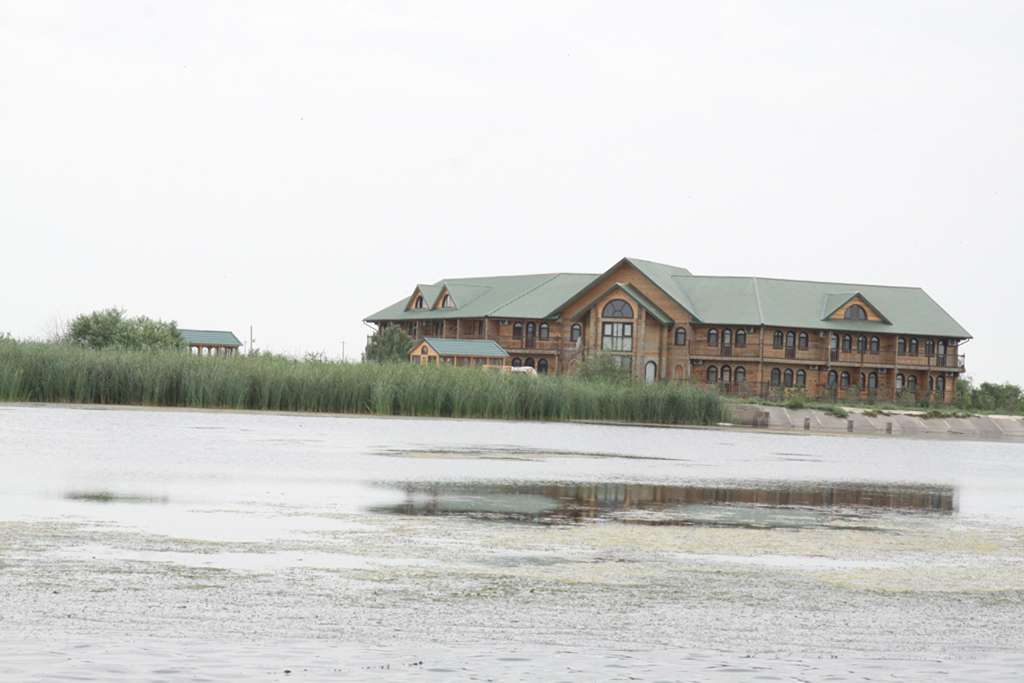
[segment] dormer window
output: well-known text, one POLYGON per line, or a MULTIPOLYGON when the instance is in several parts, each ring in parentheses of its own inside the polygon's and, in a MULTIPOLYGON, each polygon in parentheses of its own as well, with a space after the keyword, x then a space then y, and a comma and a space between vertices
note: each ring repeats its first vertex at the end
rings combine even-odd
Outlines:
POLYGON ((858 304, 853 304, 846 309, 844 313, 844 319, 849 320, 867 320, 867 314, 865 308, 858 304))
POLYGON ((423 295, 417 295, 414 301, 413 308, 416 309, 422 309, 425 307, 423 295))
POLYGON ((445 309, 451 309, 455 308, 455 303, 453 299, 450 294, 446 294, 443 298, 441 307, 445 309))

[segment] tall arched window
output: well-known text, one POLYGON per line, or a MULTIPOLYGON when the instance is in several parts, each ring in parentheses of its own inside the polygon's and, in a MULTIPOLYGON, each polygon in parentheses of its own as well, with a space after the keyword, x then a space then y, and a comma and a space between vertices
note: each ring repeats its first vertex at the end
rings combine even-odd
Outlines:
POLYGON ((796 372, 796 385, 800 387, 806 387, 806 370, 801 369, 796 372))
POLYGON ((527 358, 524 363, 524 366, 534 368, 535 366, 535 362, 533 358, 527 358))
POLYGON ((878 354, 880 351, 880 339, 876 336, 872 336, 870 340, 870 353, 874 354, 878 354))
POLYGON ((936 393, 943 397, 945 388, 945 379, 944 375, 940 375, 936 377, 935 384, 935 389, 936 393))
POLYGON ((859 376, 859 382, 858 386, 862 389, 866 387, 867 381, 866 375, 862 372, 859 376))
POLYGON ((738 366, 735 370, 735 382, 739 385, 744 385, 746 382, 746 371, 744 366, 738 366))
POLYGON ((722 329, 722 342, 723 346, 732 346, 732 330, 728 328, 722 329))
POLYGON ((523 324, 520 322, 515 322, 513 325, 513 330, 512 334, 513 338, 521 338, 523 335, 523 324))
POLYGON ((683 327, 677 327, 675 331, 675 344, 681 346, 686 346, 686 329, 683 327))
POLYGON ((706 373, 707 383, 712 384, 717 383, 718 379, 718 372, 716 366, 709 366, 706 373))
POLYGON ((900 373, 896 375, 895 383, 895 387, 897 391, 903 391, 905 379, 904 374, 900 373))
POLYGON ((909 351, 910 355, 918 355, 919 342, 917 338, 910 338, 909 343, 909 351))
POLYGON ((798 339, 798 346, 800 350, 807 350, 809 347, 809 338, 807 332, 800 332, 798 339))
POLYGON ((849 387, 850 383, 850 375, 848 371, 843 371, 840 375, 840 385, 843 389, 849 387))
POLYGON ((835 387, 837 383, 838 377, 837 372, 833 370, 828 372, 827 379, 827 387, 835 387))
POLYGON ((796 342, 796 335, 794 331, 790 331, 786 333, 786 342, 785 340, 786 348, 790 349, 795 348, 796 342))
POLYGON ((898 355, 905 355, 906 351, 906 338, 902 337, 898 337, 898 355))
POLYGON ((575 342, 581 338, 582 334, 582 327, 580 323, 576 323, 571 326, 570 331, 570 341, 575 342))
POLYGON ((724 384, 730 384, 732 380, 732 371, 730 365, 724 365, 721 369, 721 382, 724 384))
POLYGON ((518 357, 514 357, 512 361, 512 367, 521 367, 522 365, 522 359, 518 357))
POLYGON ((925 354, 926 356, 930 356, 934 355, 934 340, 930 339, 926 339, 924 344, 925 354))
POLYGON ((838 351, 839 347, 839 336, 834 333, 830 335, 830 349, 834 351, 838 351))
POLYGON ((852 351, 852 337, 849 335, 844 335, 842 339, 842 352, 848 352, 852 351))
POLYGON ((719 339, 718 338, 718 330, 713 328, 708 330, 707 335, 707 342, 709 346, 718 346, 719 339))
POLYGON ((540 323, 538 330, 538 335, 540 339, 549 339, 550 329, 548 323, 540 323))
POLYGON ((784 378, 783 382, 784 386, 788 387, 792 387, 794 383, 794 372, 791 368, 787 368, 784 372, 784 378))
POLYGON ((906 383, 908 390, 912 391, 912 392, 916 393, 917 387, 917 376, 911 375, 907 377, 906 383))
POLYGON ((779 386, 781 383, 781 372, 779 368, 772 368, 770 376, 770 384, 773 386, 779 386))
POLYGON ((619 299, 615 299, 605 305, 602 312, 602 317, 607 318, 624 318, 633 319, 633 309, 625 300, 619 299))
POLYGON ((855 304, 847 308, 844 313, 844 318, 848 320, 866 320, 867 318, 866 310, 862 306, 855 304))
POLYGON ((741 329, 736 331, 735 338, 735 345, 742 348, 746 346, 746 331, 741 329))
POLYGON ((878 376, 876 372, 871 372, 868 376, 867 382, 867 386, 869 390, 874 390, 878 388, 878 376))
POLYGON ((780 330, 776 330, 773 335, 773 348, 779 349, 783 348, 784 338, 784 333, 780 330))
POLYGON ((857 348, 858 352, 863 353, 867 350, 867 338, 863 335, 859 335, 857 342, 857 348))
POLYGON ((548 359, 544 358, 540 358, 537 363, 536 369, 539 374, 547 374, 549 365, 548 359))

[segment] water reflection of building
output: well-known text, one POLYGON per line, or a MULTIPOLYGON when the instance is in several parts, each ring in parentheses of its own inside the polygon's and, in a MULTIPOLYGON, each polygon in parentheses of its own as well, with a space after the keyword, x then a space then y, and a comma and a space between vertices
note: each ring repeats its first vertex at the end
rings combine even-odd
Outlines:
POLYGON ((953 513, 957 506, 955 489, 950 486, 827 483, 791 485, 780 484, 721 486, 682 486, 612 483, 588 484, 522 484, 435 483, 405 485, 406 502, 379 510, 403 514, 420 515, 460 514, 538 520, 573 520, 601 516, 620 511, 639 510, 659 510, 712 505, 779 508, 865 508, 944 513, 953 513))

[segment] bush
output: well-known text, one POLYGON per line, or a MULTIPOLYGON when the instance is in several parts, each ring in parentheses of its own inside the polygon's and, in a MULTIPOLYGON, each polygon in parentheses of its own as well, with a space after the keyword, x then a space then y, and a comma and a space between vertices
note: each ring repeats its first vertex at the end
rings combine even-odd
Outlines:
POLYGON ((850 414, 842 407, 837 405, 833 405, 824 409, 825 413, 832 415, 838 418, 847 418, 850 414))
POLYGON ((599 382, 617 384, 623 384, 637 381, 628 371, 613 361, 612 357, 606 354, 597 354, 579 363, 574 374, 579 380, 587 382, 599 382))
POLYGON ((133 349, 184 349, 184 341, 180 335, 174 321, 166 322, 142 316, 127 318, 123 309, 111 308, 79 316, 72 321, 67 330, 57 341, 76 344, 94 349, 112 348, 133 349))
POLYGON ((413 340, 397 326, 389 326, 372 336, 368 341, 363 357, 364 361, 380 363, 409 362, 409 354, 413 346, 413 340))

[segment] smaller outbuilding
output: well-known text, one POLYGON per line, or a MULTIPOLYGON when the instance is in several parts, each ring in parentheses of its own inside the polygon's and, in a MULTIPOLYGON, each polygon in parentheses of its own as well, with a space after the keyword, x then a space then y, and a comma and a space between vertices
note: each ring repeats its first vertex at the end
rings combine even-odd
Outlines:
POLYGON ((460 366, 480 366, 503 367, 508 364, 509 354, 494 340, 467 340, 426 337, 415 343, 409 355, 411 362, 423 365, 436 365, 441 363, 460 366))
POLYGON ((242 344, 239 339, 230 331, 183 329, 177 330, 193 355, 236 355, 242 344))

